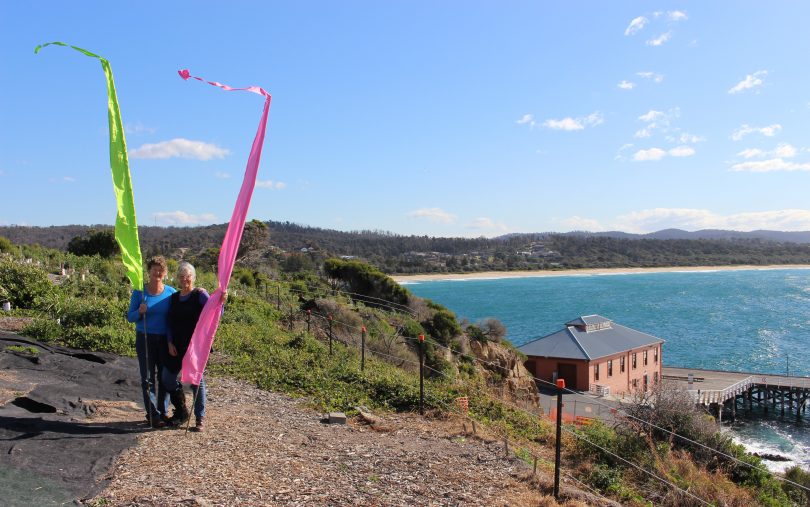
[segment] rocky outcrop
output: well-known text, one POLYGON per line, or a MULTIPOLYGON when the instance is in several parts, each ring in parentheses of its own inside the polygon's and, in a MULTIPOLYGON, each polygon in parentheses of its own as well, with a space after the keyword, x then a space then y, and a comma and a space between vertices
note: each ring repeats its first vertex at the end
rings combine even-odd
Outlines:
POLYGON ((523 366, 523 359, 514 349, 503 344, 491 341, 485 342, 470 340, 469 349, 479 360, 480 368, 492 386, 501 384, 504 396, 508 394, 511 398, 520 401, 528 401, 536 403, 537 399, 537 389, 531 373, 523 366))

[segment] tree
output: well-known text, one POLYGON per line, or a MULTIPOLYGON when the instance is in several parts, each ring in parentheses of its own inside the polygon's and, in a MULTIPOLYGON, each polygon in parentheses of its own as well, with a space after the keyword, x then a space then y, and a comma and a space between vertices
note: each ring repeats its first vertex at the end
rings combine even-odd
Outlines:
POLYGON ((250 252, 259 248, 267 243, 270 235, 267 224, 258 220, 254 219, 245 224, 239 248, 237 252, 237 259, 241 258, 250 252))
POLYGON ((493 318, 488 318, 480 322, 479 326, 484 335, 490 340, 496 342, 500 342, 506 335, 506 327, 500 320, 493 318))
POLYGON ((84 235, 73 237, 69 243, 67 248, 68 252, 81 256, 88 256, 97 255, 108 258, 113 256, 120 250, 112 230, 106 230, 98 231, 90 228, 84 235))
POLYGON ((354 260, 346 261, 335 258, 325 260, 324 270, 329 277, 340 280, 345 283, 349 291, 369 298, 363 300, 367 305, 381 307, 393 303, 400 305, 407 305, 411 293, 392 279, 369 264, 354 260))
POLYGON ((9 239, 2 236, 0 236, 0 253, 11 253, 14 248, 13 244, 9 239))

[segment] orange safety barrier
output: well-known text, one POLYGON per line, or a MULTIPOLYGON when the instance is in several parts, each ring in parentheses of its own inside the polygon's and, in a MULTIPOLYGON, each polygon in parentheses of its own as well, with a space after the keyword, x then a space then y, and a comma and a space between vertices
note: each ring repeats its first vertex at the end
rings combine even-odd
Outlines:
POLYGON ((462 414, 467 415, 469 408, 469 401, 467 396, 463 397, 456 398, 456 401, 460 410, 462 414))

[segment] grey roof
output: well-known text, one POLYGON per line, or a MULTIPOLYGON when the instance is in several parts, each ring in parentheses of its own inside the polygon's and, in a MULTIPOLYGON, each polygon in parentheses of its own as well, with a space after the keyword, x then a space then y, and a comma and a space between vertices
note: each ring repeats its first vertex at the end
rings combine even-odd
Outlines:
POLYGON ((664 343, 662 339, 612 322, 608 319, 597 315, 580 317, 569 322, 564 329, 530 342, 517 349, 529 356, 592 360, 649 345, 664 343), (601 324, 610 321, 610 327, 586 331, 586 325, 601 324))
POLYGON ((608 323, 613 322, 608 319, 599 315, 590 315, 586 316, 580 316, 573 320, 566 323, 565 326, 573 326, 592 325, 604 323, 608 323))

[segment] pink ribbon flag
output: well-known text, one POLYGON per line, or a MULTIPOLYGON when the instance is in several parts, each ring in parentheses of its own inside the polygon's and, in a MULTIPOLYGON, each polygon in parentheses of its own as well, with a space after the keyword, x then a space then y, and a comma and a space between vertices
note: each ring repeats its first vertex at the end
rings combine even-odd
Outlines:
POLYGON ((216 82, 211 82, 191 75, 187 69, 177 71, 184 80, 191 78, 219 87, 227 91, 249 91, 265 97, 264 108, 249 156, 242 185, 223 241, 218 260, 218 276, 219 286, 212 294, 203 309, 194 332, 188 349, 183 359, 181 378, 183 382, 199 385, 208 360, 212 344, 221 318, 223 301, 223 292, 227 290, 233 269, 258 171, 265 134, 271 98, 270 94, 260 87, 235 88, 216 82))

